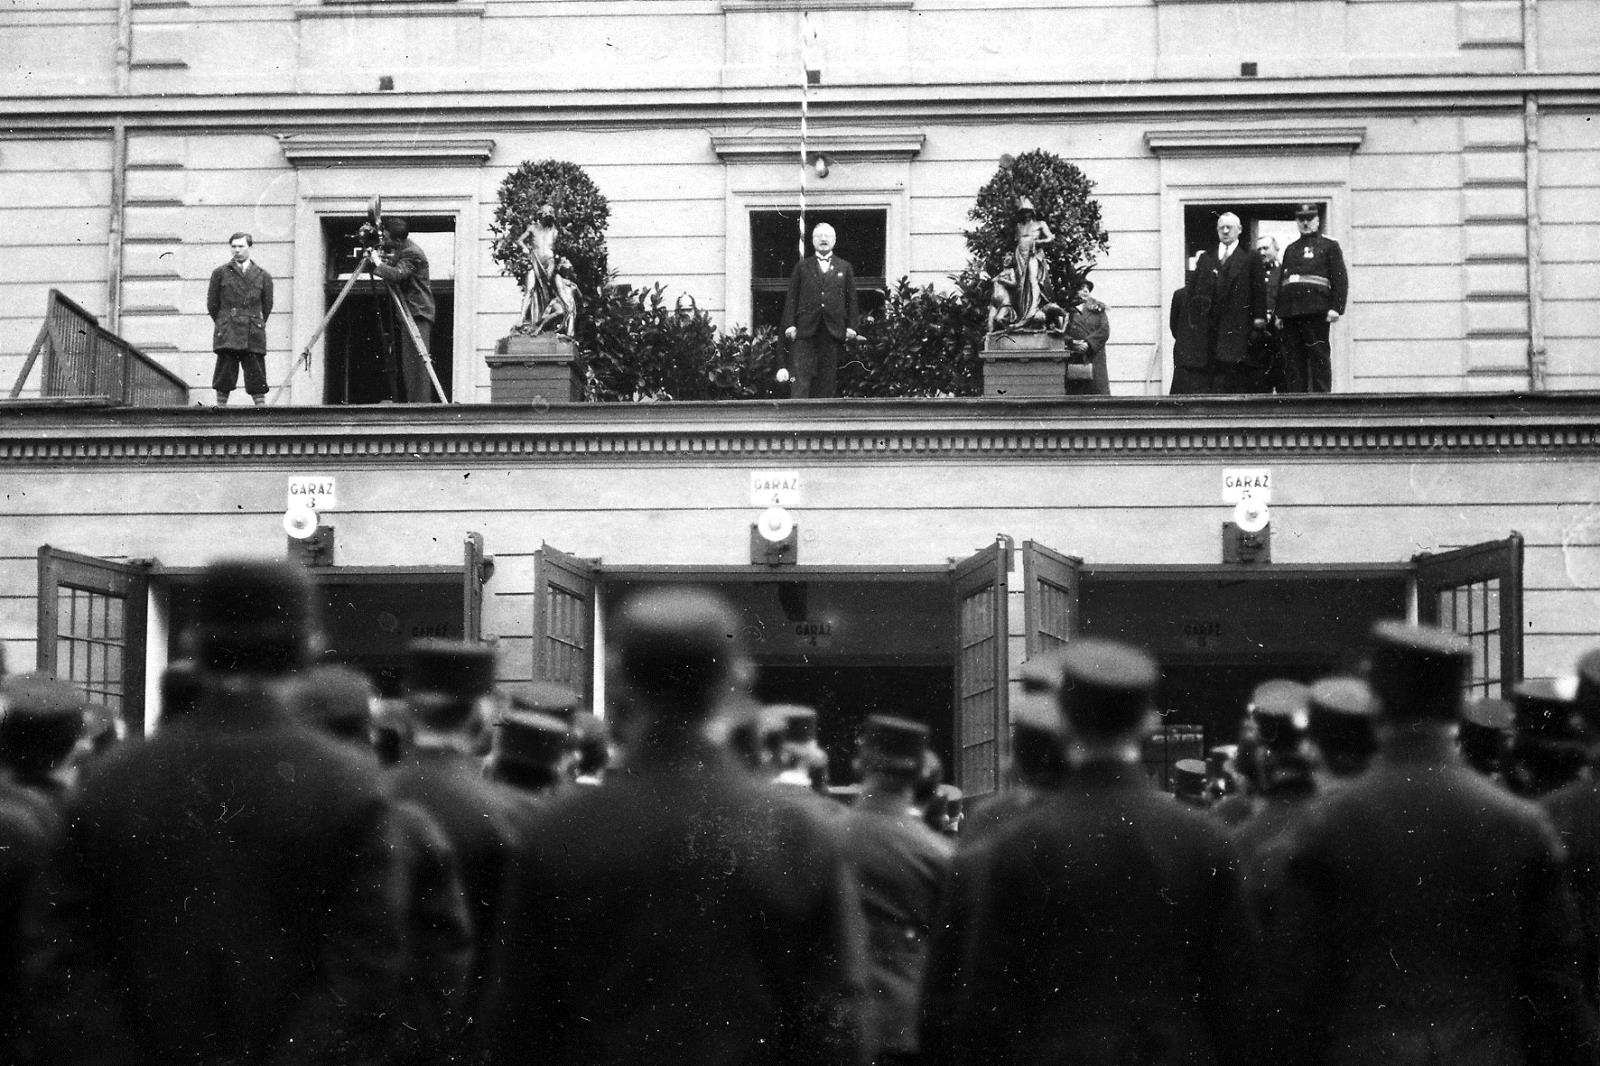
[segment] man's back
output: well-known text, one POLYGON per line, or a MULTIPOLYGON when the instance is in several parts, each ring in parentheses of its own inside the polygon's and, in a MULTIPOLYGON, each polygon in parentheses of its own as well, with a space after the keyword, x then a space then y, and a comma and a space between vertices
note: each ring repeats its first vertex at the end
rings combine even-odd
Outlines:
POLYGON ((942 927, 936 932, 924 1005, 924 1048, 933 1063, 956 1063, 1211 1063, 1223 1055, 1240 1035, 1235 1003, 1247 978, 1238 956, 1245 939, 1231 852, 1221 828, 1151 789, 1138 766, 1100 764, 1075 769, 1062 792, 973 849, 957 852, 942 927))
POLYGON ((399 938, 387 810, 375 772, 325 739, 254 709, 224 726, 187 722, 108 757, 85 784, 71 811, 63 847, 51 875, 53 940, 41 962, 55 1023, 46 1047, 63 1062, 108 1060, 120 1063, 351 1063, 379 1057, 378 1019, 395 1005, 399 938))
POLYGON ((1574 917, 1562 877, 1562 850, 1548 821, 1536 810, 1461 766, 1442 738, 1425 738, 1405 750, 1384 752, 1366 776, 1314 806, 1288 843, 1277 910, 1282 940, 1275 948, 1285 1000, 1285 1060, 1308 1063, 1481 1063, 1487 1066, 1594 1061, 1593 1023, 1579 1003, 1574 917))
POLYGON ((514 870, 498 936, 486 1007, 491 1063, 604 1064, 844 1063, 861 1061, 862 931, 858 904, 843 859, 837 828, 770 787, 752 782, 707 747, 692 764, 635 769, 611 776, 601 788, 569 791, 531 818, 514 870))

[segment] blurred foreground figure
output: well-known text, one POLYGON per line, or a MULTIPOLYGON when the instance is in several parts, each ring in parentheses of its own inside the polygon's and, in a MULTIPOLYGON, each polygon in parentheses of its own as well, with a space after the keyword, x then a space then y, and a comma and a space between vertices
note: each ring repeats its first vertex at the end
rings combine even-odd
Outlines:
POLYGON ((862 1033, 864 970, 862 921, 838 826, 787 791, 758 781, 703 735, 711 714, 749 680, 736 617, 722 601, 698 590, 666 589, 644 593, 623 607, 611 631, 607 686, 627 769, 598 788, 570 789, 531 814, 517 858, 500 927, 486 1008, 489 1062, 495 1066, 596 1066, 860 1063, 871 1057, 862 1033))
POLYGON ((920 723, 890 716, 871 716, 866 721, 859 762, 863 788, 846 824, 847 854, 858 879, 868 930, 874 1032, 884 1065, 916 1061, 917 1014, 929 942, 942 885, 953 848, 952 841, 928 828, 913 803, 913 792, 928 739, 928 728, 920 723))
POLYGON ((1600 648, 1587 653, 1579 662, 1577 690, 1573 702, 1577 724, 1590 748, 1590 771, 1587 776, 1544 798, 1541 802, 1553 818, 1568 849, 1568 870, 1579 912, 1582 934, 1582 977, 1590 1004, 1600 1001, 1600 767, 1595 755, 1600 755, 1600 648))
POLYGON ((981 843, 956 853, 931 953, 923 1009, 924 1060, 935 1064, 1070 1063, 1086 1066, 1208 1064, 1237 1059, 1243 1030, 1235 1000, 1248 977, 1239 955, 1246 936, 1230 850, 1222 827, 1206 815, 1180 806, 1150 783, 1140 764, 1141 742, 1155 727, 1156 666, 1145 654, 1114 642, 1085 637, 1067 645, 1059 701, 1066 720, 1070 772, 1061 791, 981 843))
POLYGON ((197 593, 196 659, 206 681, 201 705, 147 742, 126 745, 102 759, 70 806, 63 847, 48 879, 54 892, 43 956, 34 968, 46 982, 38 997, 49 1029, 37 1045, 46 1062, 160 1065, 180 1063, 335 1064, 382 1062, 397 990, 400 932, 387 803, 372 763, 293 722, 284 705, 285 681, 306 662, 316 627, 310 583, 300 567, 259 562, 220 562, 205 569, 197 593))
POLYGON ((1060 652, 1050 652, 1033 657, 1021 667, 1021 697, 1011 711, 1010 787, 976 806, 965 820, 960 838, 964 846, 983 838, 1048 797, 1063 784, 1066 776, 1064 729, 1056 701, 1061 675, 1060 652))
POLYGON ((1575 919, 1562 872, 1563 850, 1548 819, 1535 806, 1517 799, 1462 764, 1454 748, 1453 728, 1472 653, 1467 642, 1444 632, 1389 621, 1374 628, 1369 682, 1382 707, 1379 755, 1366 774, 1312 808, 1287 847, 1274 950, 1283 1000, 1278 1062, 1404 1066, 1440 1063, 1504 1066, 1594 1063, 1594 1020, 1580 993, 1575 919))

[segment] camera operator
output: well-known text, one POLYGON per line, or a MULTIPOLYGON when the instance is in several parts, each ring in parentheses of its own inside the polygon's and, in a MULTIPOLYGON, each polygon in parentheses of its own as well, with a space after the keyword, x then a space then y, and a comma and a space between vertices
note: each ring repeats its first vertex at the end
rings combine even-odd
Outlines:
MULTIPOLYGON (((389 216, 381 219, 382 241, 374 260, 374 272, 391 285, 414 319, 423 343, 431 350, 435 304, 429 279, 429 262, 423 250, 409 238, 409 228, 404 218, 389 216)), ((405 402, 417 403, 437 401, 423 358, 410 331, 402 323, 400 331, 405 402)))

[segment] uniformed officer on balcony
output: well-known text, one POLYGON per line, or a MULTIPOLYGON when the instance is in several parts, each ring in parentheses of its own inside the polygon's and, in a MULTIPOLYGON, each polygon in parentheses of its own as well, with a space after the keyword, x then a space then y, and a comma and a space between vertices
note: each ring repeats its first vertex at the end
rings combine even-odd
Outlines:
POLYGON ((1345 313, 1348 281, 1342 252, 1338 243, 1320 233, 1321 215, 1317 203, 1299 203, 1295 218, 1301 236, 1286 249, 1281 266, 1281 281, 1275 309, 1281 328, 1288 392, 1331 392, 1331 371, 1330 326, 1345 313))

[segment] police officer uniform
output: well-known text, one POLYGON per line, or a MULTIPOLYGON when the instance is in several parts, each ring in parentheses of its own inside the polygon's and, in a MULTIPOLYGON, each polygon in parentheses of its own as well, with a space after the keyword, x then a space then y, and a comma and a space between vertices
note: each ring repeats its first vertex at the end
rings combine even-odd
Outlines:
MULTIPOLYGON (((1348 282, 1344 258, 1337 242, 1317 231, 1300 237, 1285 249, 1275 310, 1281 326, 1288 392, 1331 392, 1331 360, 1329 311, 1345 314, 1348 282)), ((1296 219, 1320 216, 1316 203, 1301 203, 1296 210, 1296 219)))

